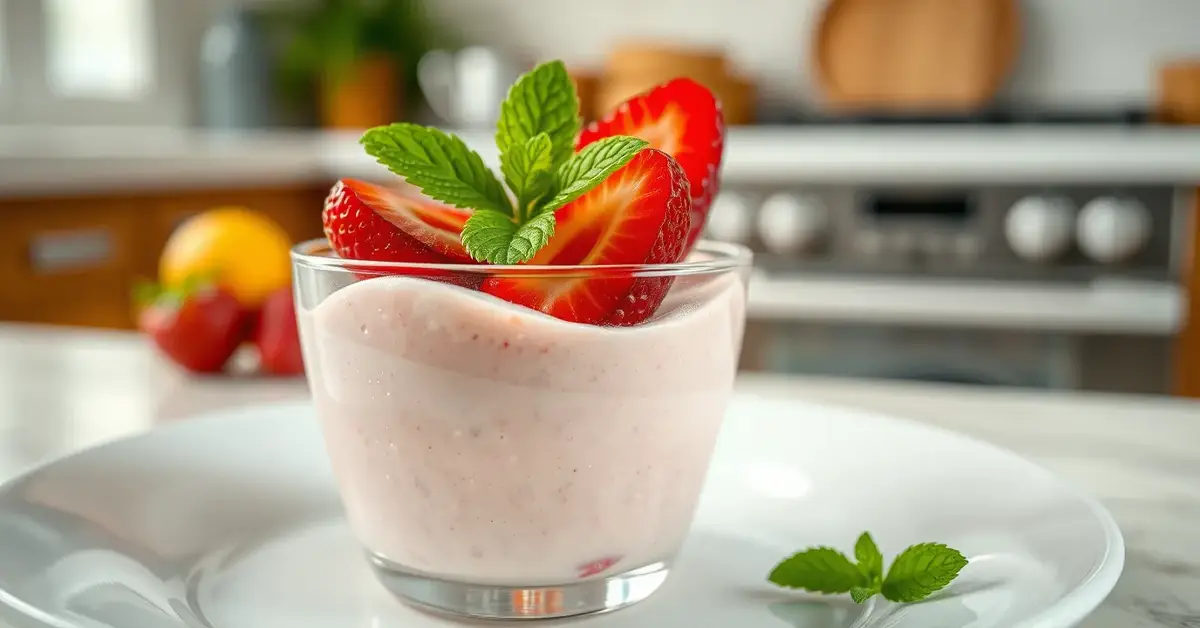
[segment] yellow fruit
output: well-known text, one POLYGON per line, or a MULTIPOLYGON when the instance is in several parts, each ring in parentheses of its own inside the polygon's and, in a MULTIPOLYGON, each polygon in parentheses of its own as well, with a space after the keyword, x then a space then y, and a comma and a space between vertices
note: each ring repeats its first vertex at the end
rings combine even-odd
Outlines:
POLYGON ((274 291, 290 284, 291 276, 289 253, 291 242, 286 232, 270 218, 259 213, 241 207, 220 207, 193 216, 178 227, 170 237, 161 256, 159 269, 160 281, 164 286, 176 286, 194 275, 209 276, 233 293, 246 308, 256 308, 274 291))

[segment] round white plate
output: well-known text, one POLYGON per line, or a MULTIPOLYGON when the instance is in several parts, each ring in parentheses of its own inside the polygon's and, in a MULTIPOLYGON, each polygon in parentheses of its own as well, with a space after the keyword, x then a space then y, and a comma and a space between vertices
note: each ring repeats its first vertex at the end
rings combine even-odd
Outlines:
MULTIPOLYGON (((1099 604, 1115 584, 1123 564, 1123 541, 1105 509, 1039 468, 997 448, 916 423, 836 408, 738 397, 734 400, 690 538, 666 585, 648 601, 614 613, 540 625, 640 628, 792 627, 1055 628, 1074 625, 1099 604), (888 559, 913 542, 940 541, 962 550, 972 562, 950 588, 925 603, 898 607, 884 602, 859 606, 842 597, 812 597, 775 588, 764 579, 777 560, 802 547, 823 544, 848 550, 863 530, 871 531, 888 559)), ((416 612, 393 599, 377 584, 344 523, 310 406, 294 404, 254 407, 179 423, 53 462, 3 486, 0 497, 0 617, 19 627, 122 628, 427 628, 460 624, 416 612)))

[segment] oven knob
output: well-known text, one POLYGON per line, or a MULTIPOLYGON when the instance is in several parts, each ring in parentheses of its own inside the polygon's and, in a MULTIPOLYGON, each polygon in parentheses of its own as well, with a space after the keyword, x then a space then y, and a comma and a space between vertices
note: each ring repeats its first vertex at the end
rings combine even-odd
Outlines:
POLYGON ((1135 255, 1144 247, 1150 236, 1151 218, 1148 209, 1135 198, 1121 198, 1109 196, 1097 198, 1089 202, 1080 213, 1076 235, 1080 249, 1090 258, 1096 262, 1112 264, 1124 261, 1135 255))
POLYGON ((769 251, 778 254, 789 254, 808 250, 814 247, 824 235, 828 227, 828 213, 823 203, 814 196, 780 193, 768 197, 759 209, 758 224, 759 236, 769 251))
POLYGON ((1005 218, 1005 235, 1010 248, 1022 259, 1034 262, 1047 262, 1061 256, 1070 249, 1075 223, 1075 207, 1068 198, 1057 196, 1029 196, 1020 200, 1011 207, 1005 218))
POLYGON ((744 243, 750 239, 753 229, 750 203, 741 195, 733 192, 722 192, 715 198, 710 210, 706 230, 708 235, 715 239, 727 242, 744 243))

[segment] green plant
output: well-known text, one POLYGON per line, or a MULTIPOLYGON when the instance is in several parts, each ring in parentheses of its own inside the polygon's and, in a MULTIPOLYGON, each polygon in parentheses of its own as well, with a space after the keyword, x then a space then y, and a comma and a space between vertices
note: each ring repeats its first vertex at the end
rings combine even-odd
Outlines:
POLYGON ((423 55, 435 47, 446 45, 445 36, 428 17, 423 0, 310 0, 277 5, 267 12, 267 17, 282 45, 279 72, 284 88, 291 94, 305 93, 320 81, 339 79, 360 58, 373 54, 383 54, 393 59, 403 81, 405 97, 411 102, 420 97, 420 90, 416 78, 416 66, 423 55))

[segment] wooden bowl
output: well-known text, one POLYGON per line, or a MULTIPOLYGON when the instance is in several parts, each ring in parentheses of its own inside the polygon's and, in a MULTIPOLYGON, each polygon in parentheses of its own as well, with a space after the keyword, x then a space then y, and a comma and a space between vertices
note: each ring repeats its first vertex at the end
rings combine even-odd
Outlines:
POLYGON ((636 75, 640 76, 657 75, 718 76, 728 74, 729 68, 724 52, 714 48, 659 44, 651 42, 630 41, 618 45, 607 58, 604 68, 605 75, 636 75))
POLYGON ((594 107, 597 117, 602 117, 622 103, 663 83, 681 76, 693 79, 712 90, 721 105, 727 125, 740 125, 753 124, 755 117, 755 108, 757 91, 754 83, 739 76, 690 76, 686 74, 671 73, 669 74, 651 74, 631 77, 621 76, 606 76, 599 87, 594 107))

